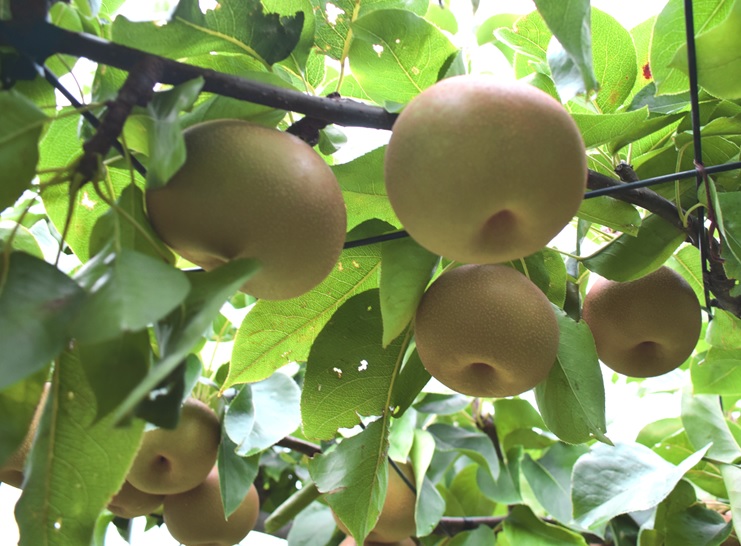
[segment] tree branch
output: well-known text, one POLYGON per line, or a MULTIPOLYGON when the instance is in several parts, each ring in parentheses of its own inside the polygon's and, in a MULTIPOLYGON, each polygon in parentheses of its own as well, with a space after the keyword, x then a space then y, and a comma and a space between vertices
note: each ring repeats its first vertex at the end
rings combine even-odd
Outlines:
POLYGON ((293 450, 311 457, 322 453, 322 449, 320 446, 292 436, 287 436, 279 441, 274 445, 287 448, 293 450))
POLYGON ((348 99, 337 99, 312 96, 297 91, 250 80, 183 63, 103 40, 93 36, 71 32, 45 22, 28 25, 0 21, 0 44, 12 45, 41 62, 53 53, 62 53, 84 58, 131 72, 144 58, 157 59, 161 66, 160 83, 176 85, 200 77, 205 79, 203 90, 225 96, 248 101, 271 107, 299 112, 314 118, 341 125, 386 129, 390 129, 397 116, 379 108, 348 99))
POLYGON ((143 58, 129 74, 125 82, 119 91, 116 100, 110 103, 94 135, 83 146, 84 154, 80 161, 77 171, 84 177, 80 182, 84 183, 94 178, 98 169, 99 159, 107 154, 122 132, 126 120, 135 105, 145 106, 154 94, 154 86, 159 79, 160 67, 157 59, 143 58))
MULTIPOLYGON (((688 219, 688 226, 683 225, 676 206, 670 201, 648 188, 637 188, 623 191, 613 194, 614 198, 643 208, 659 216, 686 234, 692 245, 697 246, 699 229, 696 218, 691 215, 688 219)), ((590 170, 588 176, 587 185, 588 189, 593 190, 611 187, 619 187, 625 183, 621 181, 607 176, 598 172, 590 170)))

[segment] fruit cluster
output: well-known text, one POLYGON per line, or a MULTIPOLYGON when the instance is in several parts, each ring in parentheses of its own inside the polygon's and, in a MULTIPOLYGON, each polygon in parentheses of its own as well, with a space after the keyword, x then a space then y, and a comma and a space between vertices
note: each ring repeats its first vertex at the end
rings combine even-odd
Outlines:
MULTIPOLYGON (((206 405, 195 399, 188 399, 183 406, 178 424, 175 429, 153 429, 145 432, 138 452, 122 487, 106 506, 116 516, 130 518, 161 512, 170 534, 183 545, 191 546, 207 544, 215 546, 230 546, 241 541, 255 526, 259 512, 259 501, 256 488, 252 485, 242 503, 228 518, 224 517, 219 478, 216 462, 220 436, 220 423, 216 414, 206 405)), ((22 487, 24 464, 32 443, 46 396, 45 391, 24 442, 0 471, 0 480, 16 487, 22 487)))
MULTIPOLYGON (((459 76, 440 81, 415 97, 396 119, 385 157, 385 186, 389 201, 404 228, 419 244, 434 253, 466 266, 445 270, 426 292, 416 312, 415 333, 419 357, 432 376, 455 391, 474 396, 501 397, 519 395, 545 379, 557 357, 560 329, 553 308, 540 289, 510 265, 542 249, 571 221, 583 200, 587 177, 586 151, 578 127, 562 105, 545 92, 521 82, 504 83, 487 76, 459 76)), ((147 212, 156 233, 182 257, 208 270, 235 258, 257 258, 262 268, 242 288, 246 292, 263 299, 289 299, 316 287, 332 270, 344 245, 346 213, 341 190, 330 168, 311 147, 293 135, 238 120, 215 120, 197 125, 185 130, 187 162, 164 187, 147 191, 147 212)), ((664 320, 666 332, 654 333, 636 310, 631 329, 622 313, 609 326, 605 317, 630 306, 613 306, 609 297, 586 297, 584 318, 593 330, 599 356, 617 371, 645 376, 661 374, 683 363, 699 334, 699 303, 677 275, 673 283, 687 303, 663 302, 684 307, 691 316, 680 322, 664 320), (663 345, 679 338, 688 342, 667 351, 663 345), (632 353, 625 357, 613 356, 619 350, 632 353), (616 344, 627 349, 609 349, 616 344)), ((663 283, 670 273, 642 281, 650 293, 653 281, 663 283)), ((633 289, 621 287, 619 299, 630 298, 633 289)), ((606 284, 597 284, 595 293, 611 293, 606 284)))

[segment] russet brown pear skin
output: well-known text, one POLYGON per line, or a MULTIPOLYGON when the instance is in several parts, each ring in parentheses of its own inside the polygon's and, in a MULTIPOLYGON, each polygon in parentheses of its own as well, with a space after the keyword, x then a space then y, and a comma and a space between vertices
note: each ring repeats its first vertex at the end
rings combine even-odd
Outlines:
POLYGON ((193 489, 180 494, 167 496, 164 502, 163 517, 171 536, 186 546, 231 546, 241 541, 255 526, 259 513, 259 498, 255 485, 251 486, 245 498, 234 513, 225 520, 220 488, 218 471, 215 467, 203 482, 193 489))
POLYGON ((50 388, 51 384, 48 381, 45 385, 33 416, 28 430, 21 444, 3 465, 0 469, 0 481, 17 488, 21 488, 24 480, 24 469, 26 461, 33 444, 50 388))
POLYGON ((616 282, 601 278, 593 284, 583 302, 582 317, 591 329, 599 358, 606 366, 626 376, 642 378, 662 375, 679 367, 692 353, 698 340, 702 325, 701 308, 697 297, 688 283, 672 269, 663 266, 650 274, 630 282, 616 282))
POLYGON ((169 495, 183 492, 193 488, 200 484, 210 472, 216 462, 220 437, 220 421, 214 412, 205 404, 195 399, 188 399, 183 406, 178 425, 173 429, 158 428, 144 432, 142 443, 126 478, 135 488, 143 492, 155 495, 169 495))
POLYGON ((129 519, 150 514, 162 506, 164 499, 164 495, 155 495, 143 492, 137 489, 126 481, 120 489, 107 505, 108 510, 117 516, 129 519))
POLYGON ((164 187, 147 191, 146 200, 149 220, 160 237, 181 256, 209 271, 233 259, 252 258, 260 262, 261 268, 241 289, 258 298, 273 300, 291 299, 317 286, 334 268, 344 244, 346 229, 346 208, 337 180, 327 164, 310 146, 294 135, 240 120, 215 120, 192 126, 184 131, 187 154, 186 162, 164 187))
POLYGON ((587 171, 585 147, 577 126, 561 104, 543 91, 521 82, 504 82, 494 77, 465 75, 445 79, 426 89, 407 105, 396 120, 385 156, 385 183, 390 203, 404 227, 418 243, 432 252, 463 263, 500 263, 527 256, 544 247, 573 217, 581 204, 586 187, 587 171))
MULTIPOLYGON (((377 523, 366 539, 365 544, 367 546, 377 543, 383 543, 387 544, 401 542, 416 533, 415 511, 416 507, 416 496, 414 492, 390 464, 388 470, 388 484, 386 497, 377 523)), ((412 465, 407 463, 397 463, 397 465, 411 484, 415 485, 415 480, 412 465)), ((347 527, 341 522, 337 516, 333 513, 337 527, 345 533, 349 534, 347 527)))
POLYGON ((518 270, 502 265, 465 265, 445 272, 432 283, 425 293, 416 312, 415 323, 415 340, 421 361, 431 375, 449 388, 465 395, 480 397, 504 397, 517 395, 529 390, 546 378, 556 360, 559 343, 559 327, 552 305, 542 291, 518 270))

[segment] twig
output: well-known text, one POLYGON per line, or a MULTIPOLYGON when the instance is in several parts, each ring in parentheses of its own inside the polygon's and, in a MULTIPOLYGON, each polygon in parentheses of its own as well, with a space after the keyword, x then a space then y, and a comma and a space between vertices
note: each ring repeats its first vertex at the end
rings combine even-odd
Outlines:
POLYGON ((0 21, 0 44, 5 43, 29 54, 38 62, 57 52, 87 58, 93 61, 129 71, 133 70, 144 59, 157 59, 161 68, 159 83, 177 85, 202 76, 205 81, 203 91, 212 92, 220 95, 248 101, 271 107, 295 111, 317 119, 341 125, 386 129, 390 129, 397 116, 379 108, 348 99, 335 99, 312 96, 293 90, 254 81, 190 65, 103 40, 93 36, 71 32, 45 22, 32 25, 20 25, 10 22, 0 21))
POLYGON ((83 144, 84 155, 81 159, 77 170, 83 177, 82 184, 94 178, 98 168, 100 158, 104 157, 114 145, 122 131, 126 120, 135 105, 146 105, 153 95, 153 89, 160 73, 158 60, 146 58, 140 61, 129 74, 125 82, 119 91, 116 100, 109 103, 108 110, 101 120, 101 123, 93 137, 83 144))
POLYGON ((320 446, 292 436, 287 436, 276 443, 275 445, 293 450, 311 457, 322 453, 322 449, 320 446))
MULTIPOLYGON (((641 207, 659 216, 687 235, 688 240, 697 247, 697 235, 698 231, 695 218, 691 216, 688 219, 688 225, 684 226, 675 205, 670 201, 648 188, 632 188, 613 194, 615 198, 641 207)), ((589 170, 587 185, 590 190, 620 186, 625 183, 595 171, 589 170)))

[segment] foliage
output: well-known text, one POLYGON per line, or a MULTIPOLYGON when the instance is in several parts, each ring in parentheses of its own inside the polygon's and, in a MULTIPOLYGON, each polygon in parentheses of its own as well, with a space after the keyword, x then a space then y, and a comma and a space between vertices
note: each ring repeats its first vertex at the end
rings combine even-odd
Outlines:
MULTIPOLYGON (((115 15, 123 0, 77 0, 52 5, 48 21, 30 40, 12 20, 23 4, 0 0, 0 210, 0 467, 23 441, 45 380, 52 382, 16 512, 23 544, 86 546, 112 518, 103 508, 125 478, 146 422, 172 427, 182 398, 191 394, 209 402, 222 418, 220 464, 225 512, 235 510, 254 479, 273 533, 290 521, 289 546, 337 546, 330 506, 358 539, 372 529, 386 493, 387 458, 412 461, 415 471, 417 531, 424 546, 496 544, 717 545, 741 530, 741 355, 741 289, 741 169, 718 172, 696 184, 688 179, 584 200, 576 218, 548 248, 511 265, 528 275, 556 307, 561 333, 557 362, 547 380, 519 398, 479 401, 432 384, 415 350, 412 317, 427 284, 448 264, 407 238, 382 243, 372 238, 402 229, 384 193, 383 146, 368 150, 362 134, 320 123, 319 149, 339 180, 348 211, 348 241, 369 241, 345 249, 333 273, 311 292, 287 301, 257 301, 237 290, 260 265, 243 259, 207 273, 193 271, 160 242, 146 220, 143 192, 164 183, 185 160, 181 129, 202 121, 230 116, 285 130, 305 112, 304 96, 332 93, 376 107, 366 126, 390 129, 381 108, 395 112, 425 88, 450 75, 496 71, 498 77, 524 80, 562 101, 575 120, 587 145, 591 189, 628 163, 638 180, 694 169, 695 150, 682 0, 670 0, 659 15, 629 30, 587 1, 538 0, 532 14, 481 16, 485 2, 408 0, 223 0, 204 13, 196 0, 181 0, 167 22, 134 21, 115 15), (580 319, 580 306, 591 272, 621 282, 642 276, 665 264, 680 272, 704 303, 706 286, 715 304, 692 357, 678 370, 656 380, 627 380, 600 367, 589 328, 580 319), (127 96, 138 83, 116 64, 133 50, 103 59, 106 43, 84 53, 97 63, 81 88, 86 106, 56 105, 54 89, 25 55, 62 77, 76 62, 68 36, 58 29, 80 32, 197 68, 188 73, 156 88, 153 98, 127 96), (100 117, 122 105, 121 151, 94 148, 100 132, 83 113, 100 117), (215 73, 255 86, 264 100, 239 100, 239 86, 217 87, 215 73), (638 420, 631 439, 610 437, 625 413, 638 420), (709 220, 711 244, 695 232, 700 211, 709 220), (485 524, 473 530, 464 519, 476 516, 485 524), (673 409, 660 408, 656 401, 673 400, 673 409)), ((696 0, 693 5, 697 42, 702 160, 707 167, 740 160, 741 137, 741 0, 696 0)), ((328 104, 326 123, 342 111, 328 104)), ((72 74, 86 75, 80 62, 72 74)))

